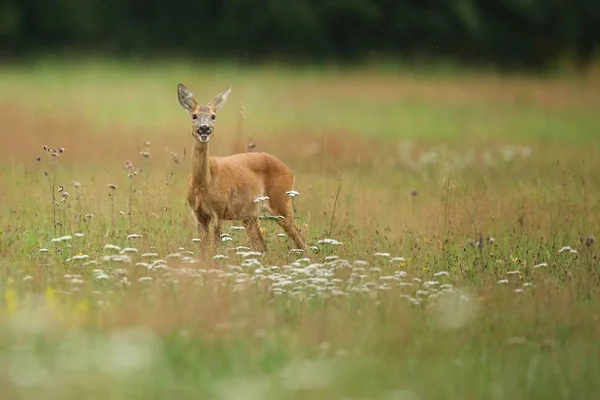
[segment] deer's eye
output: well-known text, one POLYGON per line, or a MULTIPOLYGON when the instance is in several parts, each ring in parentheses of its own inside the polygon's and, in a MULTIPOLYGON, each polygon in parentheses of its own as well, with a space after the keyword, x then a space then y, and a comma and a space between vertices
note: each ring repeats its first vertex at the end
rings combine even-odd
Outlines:
POLYGON ((214 120, 216 119, 216 115, 212 114, 214 115, 211 115, 211 119, 214 120))
POLYGON ((196 120, 197 119, 197 115, 195 114, 193 114, 192 117, 193 120, 196 120))

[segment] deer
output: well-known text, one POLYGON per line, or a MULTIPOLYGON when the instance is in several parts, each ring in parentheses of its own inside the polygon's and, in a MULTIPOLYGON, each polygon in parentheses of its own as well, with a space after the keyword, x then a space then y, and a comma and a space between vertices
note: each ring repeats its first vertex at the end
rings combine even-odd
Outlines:
POLYGON ((258 222, 261 208, 265 207, 292 240, 298 248, 306 251, 307 247, 305 238, 296 224, 291 194, 294 192, 295 176, 287 165, 274 155, 264 152, 250 152, 218 157, 209 155, 209 141, 214 137, 216 115, 226 102, 232 87, 215 96, 207 105, 202 105, 197 102, 193 93, 180 82, 177 88, 179 104, 187 111, 191 120, 191 132, 193 139, 193 146, 188 184, 187 201, 196 222, 203 255, 212 254, 220 242, 223 221, 241 221, 249 238, 253 249, 262 253, 268 251, 258 222))

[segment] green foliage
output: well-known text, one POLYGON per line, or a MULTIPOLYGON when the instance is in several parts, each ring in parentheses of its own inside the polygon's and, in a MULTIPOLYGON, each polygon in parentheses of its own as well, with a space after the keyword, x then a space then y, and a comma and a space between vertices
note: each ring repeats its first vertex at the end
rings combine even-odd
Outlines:
POLYGON ((399 58, 404 61, 426 58, 450 58, 472 63, 510 68, 515 67, 545 67, 568 55, 583 67, 591 61, 600 40, 600 3, 590 0, 565 1, 559 0, 422 0, 418 2, 386 0, 285 0, 236 0, 183 2, 177 1, 60 0, 51 2, 44 0, 3 0, 0 6, 0 36, 5 54, 19 55, 40 51, 71 50, 122 54, 174 54, 187 55, 200 59, 225 57, 247 62, 273 57, 289 60, 359 60, 374 56, 399 58))

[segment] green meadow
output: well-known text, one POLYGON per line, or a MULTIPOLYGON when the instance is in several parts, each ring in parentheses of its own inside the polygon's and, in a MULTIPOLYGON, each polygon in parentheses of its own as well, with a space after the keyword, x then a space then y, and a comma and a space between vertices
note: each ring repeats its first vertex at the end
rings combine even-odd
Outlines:
POLYGON ((592 399, 600 390, 599 230, 600 198, 600 76, 500 76, 490 72, 418 71, 399 67, 351 69, 321 68, 245 67, 170 62, 48 61, 0 68, 0 343, 0 378, 5 398, 24 399, 385 399, 592 399), (299 253, 274 221, 260 220, 269 251, 263 255, 253 251, 239 221, 225 224, 223 241, 212 262, 200 261, 195 223, 185 200, 192 140, 189 117, 177 102, 176 87, 181 82, 205 103, 230 86, 232 91, 217 120, 209 154, 223 156, 252 149, 273 153, 294 170, 298 195, 293 199, 298 222, 313 249, 299 253))

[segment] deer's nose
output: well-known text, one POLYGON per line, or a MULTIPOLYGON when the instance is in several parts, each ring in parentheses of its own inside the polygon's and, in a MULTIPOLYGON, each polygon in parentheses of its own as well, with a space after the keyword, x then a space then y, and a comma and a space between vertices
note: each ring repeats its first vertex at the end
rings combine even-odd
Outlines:
POLYGON ((203 124, 199 126, 199 132, 202 133, 206 133, 204 134, 210 133, 211 128, 210 127, 209 125, 203 124))

